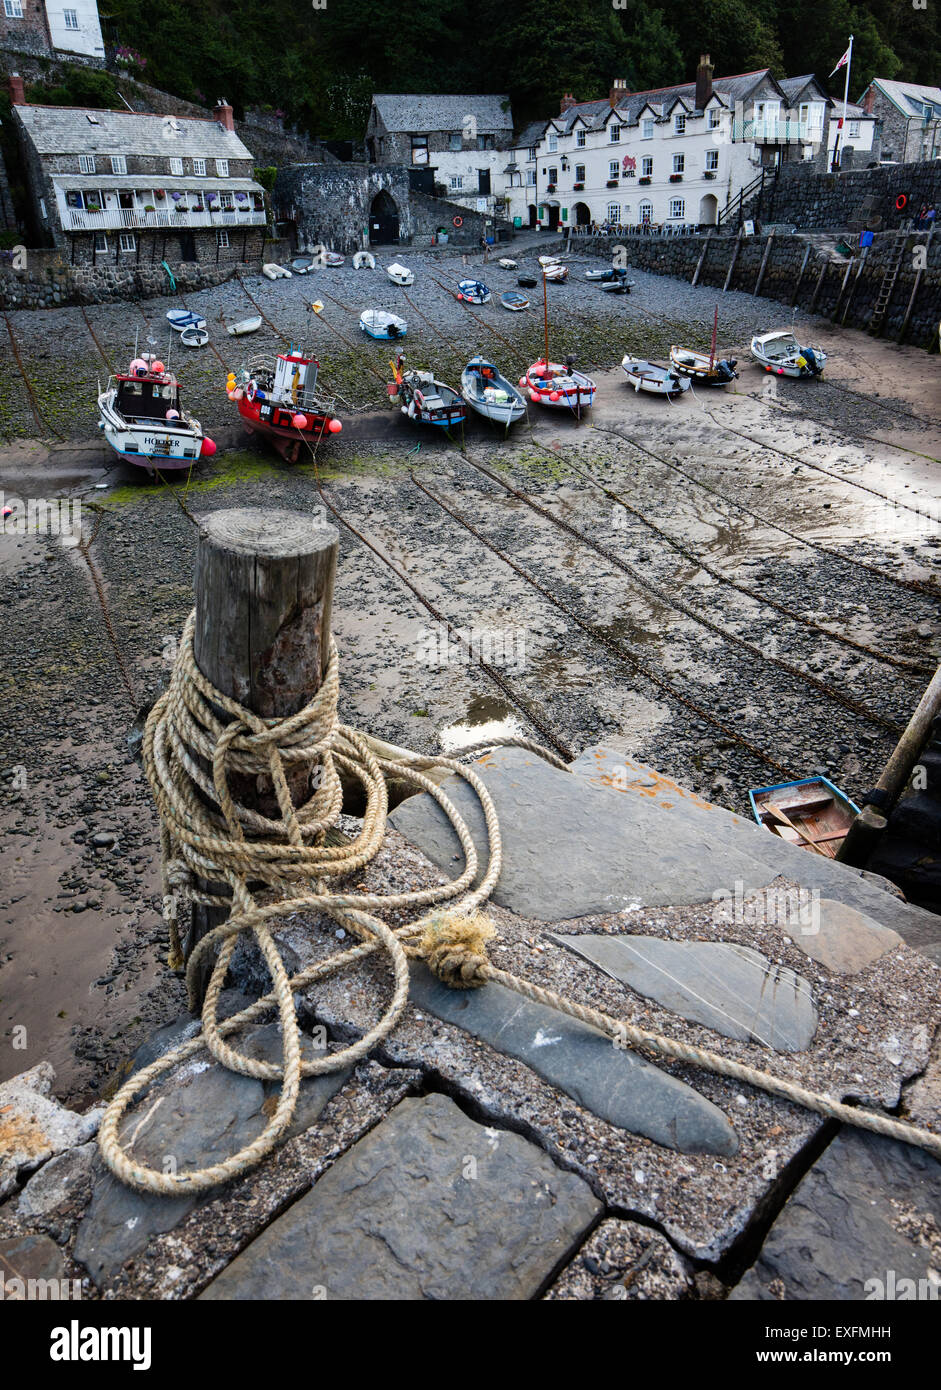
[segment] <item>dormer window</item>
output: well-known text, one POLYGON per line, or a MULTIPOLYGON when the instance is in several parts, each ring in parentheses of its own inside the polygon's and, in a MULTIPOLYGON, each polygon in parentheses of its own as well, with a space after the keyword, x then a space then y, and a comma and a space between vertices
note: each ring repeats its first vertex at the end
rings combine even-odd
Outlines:
POLYGON ((557 134, 553 133, 548 136, 548 148, 549 152, 556 152, 558 148, 558 139, 557 134))
POLYGON ((686 128, 686 117, 685 113, 678 113, 674 119, 674 133, 677 135, 684 135, 686 128))
POLYGON ((609 143, 619 143, 621 134, 621 126, 618 124, 612 124, 609 128, 609 143))
POLYGON ((645 140, 652 139, 654 135, 654 131, 655 119, 647 117, 643 119, 641 123, 641 138, 645 140))
POLYGON ((713 130, 719 128, 721 120, 721 111, 717 108, 713 108, 709 110, 708 129, 713 130))
POLYGON ((576 133, 576 146, 579 148, 584 148, 586 144, 586 130, 579 128, 576 133))

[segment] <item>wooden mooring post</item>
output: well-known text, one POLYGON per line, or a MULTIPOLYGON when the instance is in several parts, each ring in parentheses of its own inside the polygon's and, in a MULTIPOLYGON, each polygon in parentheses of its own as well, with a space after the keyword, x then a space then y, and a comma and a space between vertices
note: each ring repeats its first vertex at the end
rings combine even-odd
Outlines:
POLYGON ((805 251, 800 270, 791 301, 791 307, 796 306, 805 271, 810 258, 812 247, 808 241, 805 251))
MULTIPOLYGON (((318 518, 291 511, 258 509, 218 511, 201 520, 196 565, 196 624, 194 646, 196 665, 218 690, 263 718, 282 718, 298 712, 313 698, 323 681, 329 658, 332 606, 339 541, 338 531, 318 518)), ((277 803, 268 777, 234 776, 229 781, 237 801, 264 815, 278 817, 277 803)), ((200 938, 226 918, 226 909, 194 904, 185 952, 188 957, 200 938)), ((287 777, 295 805, 302 805, 310 796, 312 770, 308 765, 287 777)), ((220 885, 200 884, 205 892, 224 892, 220 885)), ((211 968, 207 968, 202 984, 204 989, 211 968)))
POLYGON ((737 233, 734 247, 723 288, 723 294, 728 290, 737 260, 741 245, 743 234, 741 228, 737 233))
POLYGON ((697 286, 701 273, 704 267, 711 240, 711 234, 707 234, 691 280, 691 286, 697 286))
MULTIPOLYGON (((906 335, 923 277, 924 269, 920 266, 916 273, 910 297, 904 318, 898 334, 897 341, 902 344, 906 335)), ((919 245, 924 246, 926 262, 934 230, 934 222, 928 229, 927 237, 924 243, 916 243, 916 250, 919 245)))
POLYGON ((757 296, 759 293, 771 252, 774 235, 774 231, 768 233, 765 247, 755 285, 753 292, 753 296, 757 296))

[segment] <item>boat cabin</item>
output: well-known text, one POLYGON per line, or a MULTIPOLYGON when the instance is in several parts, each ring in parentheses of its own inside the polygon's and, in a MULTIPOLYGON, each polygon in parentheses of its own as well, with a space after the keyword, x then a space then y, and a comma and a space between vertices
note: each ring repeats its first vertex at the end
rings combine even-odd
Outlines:
POLYGON ((179 386, 174 378, 158 378, 117 376, 116 408, 126 420, 154 420, 167 421, 169 411, 175 411, 177 418, 181 416, 179 386))
POLYGON ((271 395, 274 400, 280 402, 287 402, 300 407, 314 407, 316 403, 316 390, 319 362, 314 359, 308 359, 293 349, 288 353, 279 354, 276 364, 274 383, 271 395))

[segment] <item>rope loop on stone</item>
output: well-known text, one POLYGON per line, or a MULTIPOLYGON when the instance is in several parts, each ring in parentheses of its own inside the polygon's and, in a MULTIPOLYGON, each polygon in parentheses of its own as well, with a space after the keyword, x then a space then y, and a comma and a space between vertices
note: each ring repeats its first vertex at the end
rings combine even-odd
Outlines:
POLYGON ((455 912, 445 912, 428 917, 419 945, 420 951, 433 974, 444 983, 455 989, 479 988, 488 979, 489 961, 486 954, 486 943, 497 935, 496 929, 488 918, 482 914, 463 916, 455 912))

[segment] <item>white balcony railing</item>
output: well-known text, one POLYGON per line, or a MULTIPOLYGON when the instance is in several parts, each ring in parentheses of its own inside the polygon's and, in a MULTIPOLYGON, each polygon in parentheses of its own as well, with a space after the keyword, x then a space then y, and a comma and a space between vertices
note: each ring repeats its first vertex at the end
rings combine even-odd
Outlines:
POLYGON ((158 228, 198 228, 264 225, 267 219, 264 211, 238 208, 216 212, 187 210, 155 210, 149 213, 143 209, 109 209, 98 212, 67 207, 59 210, 64 230, 116 230, 158 228))
POLYGON ((736 120, 732 123, 732 141, 742 141, 763 144, 808 143, 812 144, 821 142, 823 138, 823 128, 821 124, 796 120, 761 118, 762 119, 736 120))

